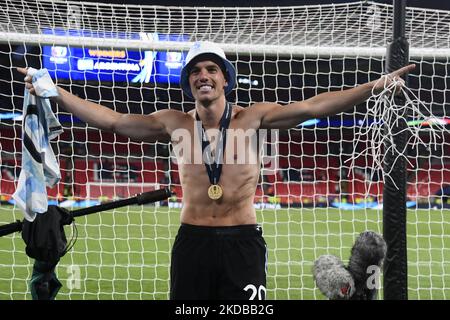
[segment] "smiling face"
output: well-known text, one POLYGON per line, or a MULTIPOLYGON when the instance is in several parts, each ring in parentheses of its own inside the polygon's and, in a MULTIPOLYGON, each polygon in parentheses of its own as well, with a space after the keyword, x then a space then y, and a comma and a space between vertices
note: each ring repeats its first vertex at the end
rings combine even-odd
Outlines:
POLYGON ((217 63, 209 60, 205 60, 195 63, 191 68, 189 74, 189 82, 192 94, 195 99, 204 105, 208 105, 212 102, 219 99, 223 99, 224 95, 225 95, 224 90, 228 83, 222 70, 217 63))

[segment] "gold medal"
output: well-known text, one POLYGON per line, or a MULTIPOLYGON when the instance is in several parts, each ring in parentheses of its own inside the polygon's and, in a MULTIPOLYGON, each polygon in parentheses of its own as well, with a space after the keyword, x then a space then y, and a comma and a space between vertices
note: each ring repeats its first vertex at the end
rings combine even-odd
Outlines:
POLYGON ((213 200, 217 200, 221 198, 223 194, 223 190, 221 186, 217 184, 212 184, 208 189, 208 194, 209 198, 213 200))

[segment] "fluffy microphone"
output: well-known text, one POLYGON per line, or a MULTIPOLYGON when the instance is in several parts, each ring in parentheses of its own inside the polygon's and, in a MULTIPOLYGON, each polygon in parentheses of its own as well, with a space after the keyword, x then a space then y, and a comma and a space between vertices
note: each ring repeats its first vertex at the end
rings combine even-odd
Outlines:
POLYGON ((313 277, 319 290, 327 297, 331 300, 346 300, 350 299, 354 292, 354 282, 352 277, 345 267, 342 261, 337 257, 333 255, 322 255, 314 262, 313 271, 313 277))
POLYGON ((369 269, 369 267, 373 267, 380 268, 385 257, 387 248, 386 243, 382 237, 382 236, 372 231, 365 231, 358 236, 351 250, 351 255, 347 269, 353 277, 356 291, 351 300, 373 300, 376 298, 377 290, 373 283, 368 283, 368 279, 372 274, 374 269, 369 269))

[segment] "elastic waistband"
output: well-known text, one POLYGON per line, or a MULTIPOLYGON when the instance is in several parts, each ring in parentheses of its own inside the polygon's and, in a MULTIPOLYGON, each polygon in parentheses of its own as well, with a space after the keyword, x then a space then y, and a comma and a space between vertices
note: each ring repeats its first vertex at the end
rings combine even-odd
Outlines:
POLYGON ((187 224, 181 224, 178 233, 180 235, 203 236, 262 236, 262 228, 259 224, 254 224, 234 226, 221 226, 217 227, 203 226, 199 226, 187 224))

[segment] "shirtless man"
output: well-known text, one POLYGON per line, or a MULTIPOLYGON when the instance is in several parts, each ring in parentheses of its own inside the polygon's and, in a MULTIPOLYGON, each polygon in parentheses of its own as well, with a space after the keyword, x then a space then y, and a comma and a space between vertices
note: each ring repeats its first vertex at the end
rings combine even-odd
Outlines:
MULTIPOLYGON (((157 111, 149 115, 121 114, 103 106, 81 99, 58 87, 59 96, 51 99, 66 110, 94 127, 119 134, 138 141, 171 141, 174 147, 187 142, 194 146, 191 151, 178 154, 180 180, 183 191, 183 205, 180 219, 181 225, 172 248, 170 299, 265 299, 266 288, 267 252, 261 228, 257 223, 253 202, 260 171, 260 161, 242 164, 221 162, 216 159, 235 159, 242 151, 237 149, 232 142, 226 143, 227 128, 234 130, 285 129, 294 127, 305 120, 337 114, 363 102, 371 96, 372 90, 379 91, 384 87, 383 81, 366 83, 347 90, 323 93, 309 99, 284 106, 274 103, 258 103, 246 108, 227 103, 226 95, 232 91, 235 83, 235 70, 220 47, 210 42, 197 42, 189 51, 181 76, 181 86, 185 94, 195 99, 195 109, 187 113, 169 109, 157 111), (211 143, 214 158, 199 163, 193 160, 195 152, 203 153, 211 137, 211 129, 220 129, 222 133, 215 136, 216 144, 211 143), (197 141, 202 136, 204 143, 197 141), (180 137, 180 132, 184 132, 184 136, 180 137)), ((409 65, 390 74, 387 81, 401 76, 414 69, 414 65, 409 65)), ((35 93, 30 76, 25 76, 25 83, 31 94, 35 93)), ((27 69, 17 68, 22 74, 27 75, 27 69)), ((251 147, 244 152, 256 152, 251 147)))

